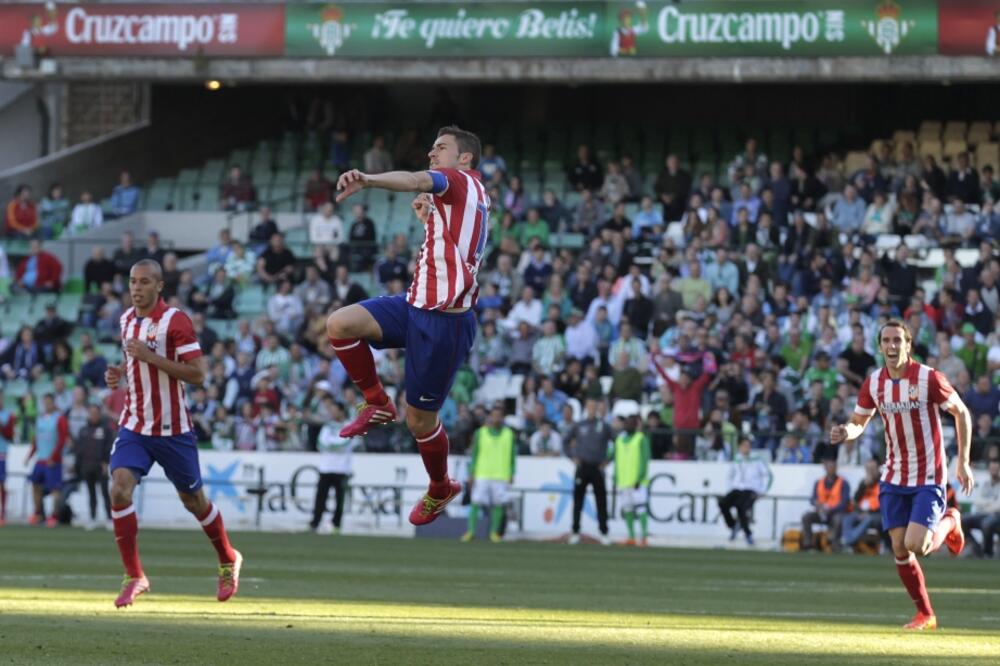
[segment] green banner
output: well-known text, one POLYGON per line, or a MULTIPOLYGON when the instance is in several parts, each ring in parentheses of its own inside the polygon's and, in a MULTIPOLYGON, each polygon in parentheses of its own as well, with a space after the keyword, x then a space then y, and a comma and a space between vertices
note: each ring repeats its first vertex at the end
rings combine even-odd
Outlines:
POLYGON ((703 0, 631 2, 581 0, 577 2, 344 2, 333 4, 291 3, 286 6, 286 55, 296 57, 435 58, 530 57, 780 57, 908 55, 937 53, 938 0, 703 0))

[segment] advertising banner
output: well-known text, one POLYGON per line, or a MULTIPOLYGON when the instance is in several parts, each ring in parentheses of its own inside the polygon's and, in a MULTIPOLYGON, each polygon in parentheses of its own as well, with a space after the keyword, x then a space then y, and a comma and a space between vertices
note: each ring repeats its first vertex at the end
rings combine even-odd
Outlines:
POLYGON ((963 55, 998 56, 1000 47, 1000 0, 942 0, 939 4, 939 52, 946 55, 963 55))
MULTIPOLYGON (((320 456, 312 453, 252 453, 201 451, 200 456, 206 495, 222 509, 227 523, 237 529, 280 531, 304 531, 311 517, 320 456)), ((715 499, 727 492, 728 464, 654 461, 650 462, 650 532, 653 537, 722 540, 728 536, 715 499)), ((414 535, 406 515, 426 488, 426 473, 417 455, 356 454, 343 526, 347 533, 394 535, 414 535)), ((569 534, 572 524, 574 468, 569 459, 520 457, 517 463, 509 532, 512 537, 551 538, 569 534)), ((766 495, 758 501, 753 514, 757 539, 767 540, 779 535, 786 524, 798 522, 808 503, 814 482, 824 473, 819 465, 784 465, 771 467, 772 480, 766 495)), ((157 465, 135 494, 141 525, 153 527, 190 527, 194 524, 157 465)), ((31 509, 31 487, 23 480, 25 446, 12 446, 8 454, 9 519, 24 520, 31 509)), ((627 533, 615 495, 608 495, 611 536, 622 539, 627 533)), ((582 532, 599 534, 593 493, 587 493, 582 515, 582 532)), ((69 503, 78 517, 86 515, 86 490, 81 488, 69 494, 69 503)), ((467 479, 467 458, 451 457, 451 475, 460 480, 467 479)), ((450 517, 464 519, 469 508, 456 501, 447 510, 450 517)), ((862 475, 861 467, 840 470, 853 488, 862 475)), ((606 470, 609 492, 613 485, 613 466, 606 470)))
POLYGON ((192 3, 178 4, 58 3, 0 4, 0 52, 6 56, 13 55, 16 44, 30 45, 37 54, 56 56, 174 56, 178 57, 209 56, 234 56, 245 57, 282 55, 284 47, 284 5, 243 3, 211 4, 192 3))
POLYGON ((476 2, 291 4, 286 11, 286 52, 289 56, 332 57, 711 57, 868 56, 935 53, 937 49, 937 0, 766 0, 750 3, 737 0, 682 2, 664 0, 629 2, 582 2, 476 2))

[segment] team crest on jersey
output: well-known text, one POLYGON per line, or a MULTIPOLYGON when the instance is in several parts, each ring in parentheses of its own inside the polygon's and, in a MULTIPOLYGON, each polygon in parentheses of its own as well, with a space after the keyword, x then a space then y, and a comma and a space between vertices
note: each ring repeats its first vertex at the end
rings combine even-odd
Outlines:
POLYGON ((157 336, 158 338, 158 322, 153 322, 147 326, 146 333, 146 345, 150 350, 155 352, 158 347, 157 336))
POLYGON ((909 397, 912 402, 918 399, 918 387, 915 385, 911 385, 909 388, 909 397))

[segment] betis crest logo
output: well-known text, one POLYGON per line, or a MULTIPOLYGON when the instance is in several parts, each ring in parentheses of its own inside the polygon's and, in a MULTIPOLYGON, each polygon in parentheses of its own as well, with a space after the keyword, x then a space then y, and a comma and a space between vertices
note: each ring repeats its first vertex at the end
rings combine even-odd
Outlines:
POLYGON ((876 17, 874 21, 861 21, 862 26, 866 29, 879 47, 888 55, 897 47, 915 25, 915 20, 901 20, 902 10, 899 4, 891 0, 885 0, 876 7, 875 13, 876 17))
POLYGON ((356 25, 345 23, 343 17, 343 12, 337 5, 328 5, 321 11, 319 23, 309 23, 305 25, 310 33, 319 43, 328 56, 333 56, 351 34, 356 25))

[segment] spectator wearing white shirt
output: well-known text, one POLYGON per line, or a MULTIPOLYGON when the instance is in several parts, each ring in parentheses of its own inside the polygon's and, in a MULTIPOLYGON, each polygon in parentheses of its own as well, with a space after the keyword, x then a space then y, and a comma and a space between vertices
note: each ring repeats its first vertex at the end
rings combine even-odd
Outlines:
POLYGON ((334 535, 340 532, 348 480, 352 473, 352 451, 358 443, 357 438, 342 438, 339 433, 344 417, 343 411, 330 396, 326 395, 322 400, 325 406, 334 416, 333 422, 327 422, 321 427, 317 440, 317 449, 320 454, 318 466, 320 477, 314 501, 313 517, 310 523, 311 530, 317 530, 326 507, 329 491, 332 487, 335 492, 335 505, 332 522, 334 535))
POLYGON ((277 331, 287 337, 294 338, 298 332, 304 318, 304 306, 299 296, 292 292, 291 284, 287 279, 279 284, 278 291, 268 299, 267 308, 268 318, 273 322, 277 331))
POLYGON ((344 236, 343 222, 340 217, 335 214, 333 203, 329 202, 324 204, 316 214, 309 221, 309 240, 313 245, 338 246, 343 242, 344 236))
POLYGON ((574 358, 585 362, 589 360, 599 362, 598 347, 600 340, 596 328, 589 320, 583 318, 583 313, 575 307, 569 314, 569 324, 565 331, 566 354, 568 358, 574 358))
POLYGON ((505 321, 505 328, 508 330, 515 330, 521 321, 528 323, 532 328, 538 328, 541 324, 543 313, 543 307, 541 301, 535 297, 533 288, 529 286, 523 286, 521 293, 521 297, 511 308, 505 321))
POLYGON ((98 227, 103 223, 103 213, 99 205, 93 202, 92 197, 89 191, 83 191, 80 198, 80 202, 74 206, 71 216, 70 225, 70 234, 76 235, 98 227))
POLYGON ((633 237, 637 239, 645 235, 654 233, 654 229, 663 229, 664 225, 664 221, 662 213, 653 207, 653 201, 652 197, 647 195, 642 197, 639 211, 635 216, 633 222, 633 237))
POLYGON ((976 554, 990 558, 994 556, 994 538, 1000 535, 1000 459, 992 458, 989 463, 989 478, 981 484, 977 484, 975 497, 972 503, 972 511, 964 515, 962 519, 962 528, 967 536, 968 542, 976 554), (977 530, 981 532, 982 544, 975 540, 970 534, 971 530, 977 530))
POLYGON ((731 532, 730 541, 734 541, 739 532, 739 528, 743 530, 748 545, 753 545, 753 539, 749 521, 752 508, 757 499, 765 493, 770 483, 770 472, 766 463, 752 451, 751 439, 742 436, 738 444, 738 450, 730 467, 728 475, 729 492, 718 500, 723 517, 731 532), (732 515, 732 508, 736 508, 739 525, 732 515))
POLYGON ((611 284, 605 279, 602 278, 597 281, 597 287, 598 293, 591 302, 587 310, 586 319, 593 324, 596 322, 596 313, 600 307, 604 307, 607 311, 608 319, 613 326, 617 327, 621 319, 623 305, 625 298, 618 299, 613 296, 611 292, 611 284))
POLYGON ((958 197, 953 197, 951 211, 947 213, 945 217, 942 241, 946 241, 966 243, 972 239, 976 231, 976 216, 967 209, 965 203, 958 197))
POLYGON ((532 435, 529 440, 529 448, 532 456, 557 457, 562 455, 563 449, 563 440, 561 435, 558 430, 554 428, 551 421, 545 419, 539 424, 539 428, 532 435))

